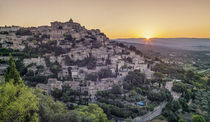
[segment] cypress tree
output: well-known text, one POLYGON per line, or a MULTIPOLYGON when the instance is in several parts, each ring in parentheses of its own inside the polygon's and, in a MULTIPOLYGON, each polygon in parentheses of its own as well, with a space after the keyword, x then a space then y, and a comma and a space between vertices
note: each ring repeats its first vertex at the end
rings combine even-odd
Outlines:
POLYGON ((12 80, 13 78, 14 82, 12 83, 17 84, 23 84, 23 82, 20 76, 20 74, 17 70, 16 67, 15 62, 11 54, 10 53, 9 65, 6 71, 5 78, 5 82, 8 82, 12 80))

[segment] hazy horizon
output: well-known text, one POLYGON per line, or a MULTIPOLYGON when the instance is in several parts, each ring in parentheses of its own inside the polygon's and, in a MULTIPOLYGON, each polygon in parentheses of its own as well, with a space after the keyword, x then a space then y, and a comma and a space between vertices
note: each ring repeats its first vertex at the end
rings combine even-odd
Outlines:
POLYGON ((146 40, 143 38, 132 38, 128 39, 114 39, 117 41, 129 43, 141 44, 148 45, 161 46, 176 49, 188 50, 201 51, 210 51, 210 38, 156 38, 148 40, 146 40))

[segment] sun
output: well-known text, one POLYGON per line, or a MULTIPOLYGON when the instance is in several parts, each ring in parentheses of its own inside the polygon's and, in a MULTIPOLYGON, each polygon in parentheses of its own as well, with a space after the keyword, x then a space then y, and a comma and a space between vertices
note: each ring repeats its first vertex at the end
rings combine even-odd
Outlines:
POLYGON ((149 34, 148 34, 143 37, 147 40, 149 40, 153 37, 149 34))
POLYGON ((146 40, 150 40, 150 38, 152 37, 148 36, 144 38, 146 38, 146 40))
POLYGON ((141 33, 141 37, 145 39, 145 41, 151 41, 151 40, 154 36, 154 32, 150 30, 151 31, 146 30, 145 31, 141 33))

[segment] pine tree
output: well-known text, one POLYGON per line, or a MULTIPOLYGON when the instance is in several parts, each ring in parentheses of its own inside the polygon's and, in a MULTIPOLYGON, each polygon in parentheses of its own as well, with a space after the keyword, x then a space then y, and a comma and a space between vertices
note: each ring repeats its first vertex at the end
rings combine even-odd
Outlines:
POLYGON ((9 82, 10 81, 13 79, 14 80, 14 84, 23 84, 23 82, 20 76, 20 74, 17 70, 16 67, 15 62, 11 54, 10 53, 9 66, 7 69, 5 76, 5 82, 9 82))

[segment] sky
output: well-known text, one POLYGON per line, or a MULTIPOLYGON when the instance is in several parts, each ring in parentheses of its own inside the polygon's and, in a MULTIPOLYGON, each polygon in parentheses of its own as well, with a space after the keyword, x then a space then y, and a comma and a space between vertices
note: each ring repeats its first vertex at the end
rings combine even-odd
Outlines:
POLYGON ((50 22, 55 21, 60 21, 64 22, 69 20, 71 18, 76 22, 77 22, 89 29, 99 29, 103 32, 110 38, 139 38, 143 37, 174 38, 184 37, 195 38, 210 38, 210 0, 0 0, 0 26, 9 25, 17 25, 26 27, 33 26, 50 25, 50 22))

